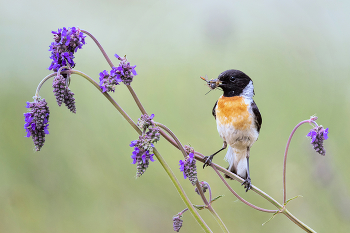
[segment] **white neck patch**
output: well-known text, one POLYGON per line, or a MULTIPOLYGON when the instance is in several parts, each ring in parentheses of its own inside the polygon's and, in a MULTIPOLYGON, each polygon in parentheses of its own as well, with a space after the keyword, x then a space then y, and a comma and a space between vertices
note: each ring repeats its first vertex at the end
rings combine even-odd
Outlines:
POLYGON ((253 83, 251 80, 248 85, 243 89, 241 96, 245 97, 246 98, 253 98, 254 94, 254 90, 253 83))

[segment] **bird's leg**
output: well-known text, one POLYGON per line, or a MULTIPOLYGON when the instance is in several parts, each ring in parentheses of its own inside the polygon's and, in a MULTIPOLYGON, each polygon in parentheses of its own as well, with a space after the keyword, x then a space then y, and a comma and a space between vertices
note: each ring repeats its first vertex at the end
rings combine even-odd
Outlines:
POLYGON ((244 182, 243 181, 241 185, 244 185, 245 190, 246 188, 246 193, 250 188, 251 190, 251 181, 249 167, 249 161, 250 153, 250 149, 248 146, 247 151, 247 157, 246 155, 247 163, 247 177, 244 182))
POLYGON ((205 156, 204 159, 204 163, 203 168, 204 170, 205 166, 210 166, 213 158, 216 154, 225 149, 226 149, 227 145, 226 141, 224 141, 223 144, 222 148, 213 154, 209 156, 205 156))

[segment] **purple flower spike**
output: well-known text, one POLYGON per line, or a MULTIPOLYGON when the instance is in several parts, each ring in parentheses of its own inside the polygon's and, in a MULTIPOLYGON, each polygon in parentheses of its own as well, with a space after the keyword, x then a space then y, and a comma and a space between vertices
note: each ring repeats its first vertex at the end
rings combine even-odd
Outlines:
POLYGON ((68 28, 63 27, 62 29, 58 29, 58 32, 52 31, 52 33, 54 36, 54 40, 49 47, 49 51, 51 51, 51 55, 50 59, 52 59, 51 66, 50 64, 49 70, 57 71, 60 67, 70 65, 68 66, 75 67, 74 58, 73 54, 77 52, 77 50, 82 48, 85 43, 85 37, 83 33, 78 29, 74 27, 68 28))
POLYGON ((26 137, 28 137, 32 136, 36 151, 40 151, 45 141, 45 134, 49 134, 48 127, 49 126, 48 122, 50 112, 46 102, 45 99, 41 99, 40 97, 34 99, 34 102, 27 102, 27 103, 26 107, 31 109, 30 112, 24 113, 25 121, 24 128, 26 131, 26 137))
POLYGON ((180 214, 175 215, 173 218, 173 227, 174 231, 179 232, 182 226, 183 222, 182 218, 181 220, 182 214, 178 213, 180 214))
POLYGON ((56 98, 57 103, 60 107, 61 106, 64 100, 65 94, 66 84, 66 80, 61 74, 60 76, 56 76, 53 81, 52 88, 53 86, 53 91, 56 98))
POLYGON ((188 177, 193 186, 194 185, 195 185, 198 179, 197 178, 196 164, 196 160, 194 158, 194 154, 192 153, 190 153, 184 161, 182 160, 179 161, 180 169, 181 172, 183 172, 184 178, 185 179, 188 177))
POLYGON ((325 155, 326 152, 323 145, 323 141, 328 139, 328 128, 324 129, 323 126, 318 126, 314 128, 306 135, 311 138, 311 144, 312 144, 315 151, 322 155, 325 155))
POLYGON ((67 107, 72 113, 76 113, 75 99, 74 96, 73 98, 74 94, 67 86, 65 89, 64 98, 64 102, 67 107))
POLYGON ((149 161, 154 162, 154 157, 153 159, 154 154, 152 154, 155 143, 160 140, 160 136, 159 129, 151 120, 154 116, 154 114, 151 115, 151 117, 145 114, 146 115, 142 115, 138 122, 138 126, 143 129, 142 135, 140 135, 138 140, 131 141, 130 147, 134 147, 131 158, 133 159, 133 163, 137 165, 137 172, 136 176, 139 177, 145 172, 149 165, 149 161))

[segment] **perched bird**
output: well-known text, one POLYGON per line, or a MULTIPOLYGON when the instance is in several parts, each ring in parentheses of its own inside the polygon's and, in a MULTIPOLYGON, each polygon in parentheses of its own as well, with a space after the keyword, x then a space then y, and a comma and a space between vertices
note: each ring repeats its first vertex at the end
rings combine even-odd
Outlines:
POLYGON ((228 146, 228 148, 225 159, 230 165, 227 169, 246 180, 242 183, 247 191, 251 188, 251 181, 249 169, 249 164, 250 148, 258 138, 262 122, 262 118, 258 108, 253 99, 254 91, 253 81, 244 73, 238 70, 233 69, 222 72, 217 79, 210 80, 208 81, 203 78, 211 89, 222 88, 223 94, 215 104, 212 113, 216 120, 217 124, 217 129, 221 138, 223 139, 223 144, 222 148, 213 154, 205 157, 205 161, 203 168, 210 165, 214 156, 228 146))

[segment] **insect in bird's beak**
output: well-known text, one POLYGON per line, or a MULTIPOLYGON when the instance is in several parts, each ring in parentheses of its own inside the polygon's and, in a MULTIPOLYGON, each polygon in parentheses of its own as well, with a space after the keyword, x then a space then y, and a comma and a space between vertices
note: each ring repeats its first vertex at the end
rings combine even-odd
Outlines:
POLYGON ((206 78, 202 77, 200 77, 201 79, 207 82, 207 84, 210 88, 212 90, 216 89, 221 83, 222 82, 218 79, 207 80, 206 78))

